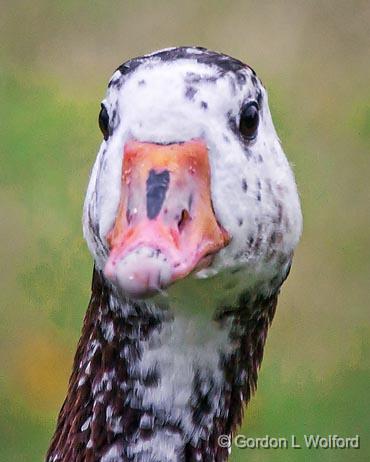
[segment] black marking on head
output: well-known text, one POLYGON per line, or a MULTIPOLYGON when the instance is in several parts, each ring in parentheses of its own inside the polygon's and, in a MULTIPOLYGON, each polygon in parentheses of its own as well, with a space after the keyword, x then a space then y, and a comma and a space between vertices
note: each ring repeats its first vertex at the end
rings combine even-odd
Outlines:
POLYGON ((170 178, 168 170, 165 170, 157 174, 153 169, 150 170, 148 178, 146 182, 146 191, 147 211, 147 215, 149 219, 155 219, 159 213, 162 207, 169 184, 170 178))
POLYGON ((228 123, 228 125, 233 132, 235 134, 239 136, 239 131, 235 114, 234 116, 230 110, 226 115, 228 123))
POLYGON ((118 105, 116 105, 112 112, 112 115, 109 126, 109 136, 111 136, 120 123, 120 117, 118 109, 118 105))
POLYGON ((208 103, 204 101, 200 101, 202 102, 200 104, 202 109, 207 110, 208 108, 208 103))
POLYGON ((244 192, 247 192, 248 186, 247 182, 245 178, 243 178, 242 183, 242 188, 244 192))
POLYGON ((193 72, 187 72, 185 78, 186 83, 190 84, 199 83, 202 79, 201 75, 198 74, 193 72))
POLYGON ((142 79, 138 81, 138 86, 142 86, 146 85, 146 83, 145 79, 142 79))
POLYGON ((260 179, 257 179, 257 190, 256 197, 258 201, 261 201, 261 183, 260 179))
POLYGON ((263 158, 261 154, 259 154, 257 158, 259 163, 263 163, 263 158))
POLYGON ((213 75, 202 75, 192 72, 187 72, 185 76, 185 83, 189 85, 192 85, 206 82, 207 83, 213 83, 217 82, 218 78, 223 77, 220 75, 217 76, 213 75))
POLYGON ((291 231, 291 227, 290 222, 288 216, 285 216, 284 222, 284 226, 287 233, 289 233, 291 231))
POLYGON ((281 202, 279 201, 278 200, 277 207, 277 223, 280 224, 282 223, 283 211, 283 206, 281 202))
POLYGON ((251 77, 251 81, 253 85, 254 86, 258 88, 258 83, 255 72, 251 77))
POLYGON ((239 227, 243 225, 243 219, 242 218, 238 218, 238 225, 239 227))
POLYGON ((267 185, 267 189, 269 194, 273 195, 272 187, 271 183, 271 179, 269 178, 268 177, 265 181, 266 185, 267 185))
MULTIPOLYGON (((218 77, 223 76, 226 72, 232 72, 236 73, 241 70, 250 69, 253 75, 255 75, 253 69, 239 60, 227 55, 208 50, 202 47, 180 47, 166 50, 162 50, 152 54, 131 59, 117 68, 121 73, 123 75, 127 75, 133 72, 142 64, 157 60, 164 62, 174 61, 183 59, 188 60, 194 60, 201 64, 207 65, 211 67, 216 67, 220 75, 218 77)), ((188 72, 188 76, 196 81, 204 80, 209 81, 216 81, 217 77, 211 76, 200 76, 197 74, 188 72)))
POLYGON ((257 95, 257 101, 260 111, 262 110, 261 104, 262 102, 262 94, 261 90, 258 90, 257 95))
POLYGON ((283 240, 283 234, 279 231, 276 231, 272 232, 270 239, 271 244, 280 244, 283 240))
POLYGON ((91 232, 95 245, 95 250, 98 256, 103 256, 106 252, 105 253, 105 248, 101 240, 99 233, 99 223, 94 221, 92 217, 92 206, 91 203, 88 209, 88 217, 89 225, 91 232))
POLYGON ((201 81, 203 81, 209 83, 215 83, 218 79, 218 77, 214 76, 204 76, 201 81))
POLYGON ((261 235, 262 234, 259 234, 256 239, 254 247, 255 251, 258 251, 259 250, 263 239, 261 235))
POLYGON ((111 87, 120 89, 122 85, 122 79, 120 77, 110 80, 109 85, 108 83, 108 88, 112 88, 111 87))
POLYGON ((238 72, 236 75, 237 83, 241 86, 243 86, 246 82, 246 77, 244 73, 238 72))
POLYGON ((112 112, 112 125, 114 120, 115 122, 115 120, 117 116, 117 110, 115 107, 112 112))
POLYGON ((199 63, 218 67, 221 72, 224 73, 229 71, 236 72, 247 67, 245 64, 238 60, 227 55, 211 51, 201 47, 180 47, 169 50, 160 51, 151 56, 160 58, 164 62, 172 61, 180 59, 188 59, 195 60, 199 63))
POLYGON ((127 75, 131 73, 137 69, 143 62, 143 58, 134 58, 124 63, 117 68, 118 72, 119 70, 123 76, 127 75))
POLYGON ((230 140, 228 136, 224 134, 223 133, 223 138, 226 143, 230 143, 230 140))
POLYGON ((191 86, 186 87, 185 96, 188 100, 194 100, 194 97, 198 90, 195 88, 191 86))

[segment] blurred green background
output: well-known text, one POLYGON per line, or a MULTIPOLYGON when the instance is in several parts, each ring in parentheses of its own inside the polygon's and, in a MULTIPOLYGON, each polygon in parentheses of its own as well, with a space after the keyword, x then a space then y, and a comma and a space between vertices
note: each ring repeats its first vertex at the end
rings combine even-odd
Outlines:
POLYGON ((73 357, 89 295, 92 262, 81 235, 81 210, 88 176, 101 139, 96 119, 108 79, 115 68, 128 58, 166 46, 196 44, 230 54, 254 66, 269 92, 271 109, 281 139, 295 171, 303 205, 304 231, 291 274, 281 294, 278 311, 268 338, 257 394, 247 411, 242 432, 252 436, 289 436, 294 433, 301 442, 304 434, 338 434, 344 436, 361 435, 361 450, 234 450, 230 461, 370 461, 369 377, 370 193, 370 86, 369 1, 323 1, 151 1, 4 1, 0 4, 0 120, 1 190, 0 367, 0 461, 41 462, 54 428, 56 417, 64 397, 73 357))

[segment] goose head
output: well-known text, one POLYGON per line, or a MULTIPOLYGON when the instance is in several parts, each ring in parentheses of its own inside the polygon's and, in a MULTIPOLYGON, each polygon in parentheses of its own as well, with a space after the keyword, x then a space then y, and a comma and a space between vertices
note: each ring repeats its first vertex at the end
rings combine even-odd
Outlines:
POLYGON ((85 201, 83 223, 84 235, 97 267, 111 285, 126 297, 139 299, 164 294, 182 299, 181 282, 192 278, 194 284, 210 280, 211 288, 207 294, 214 302, 232 304, 242 291, 254 291, 268 295, 276 291, 288 274, 294 249, 299 239, 302 223, 299 199, 293 174, 273 125, 266 90, 252 69, 236 59, 201 48, 184 47, 167 49, 128 61, 119 67, 110 79, 106 95, 101 104, 99 123, 104 137, 91 175, 85 201))

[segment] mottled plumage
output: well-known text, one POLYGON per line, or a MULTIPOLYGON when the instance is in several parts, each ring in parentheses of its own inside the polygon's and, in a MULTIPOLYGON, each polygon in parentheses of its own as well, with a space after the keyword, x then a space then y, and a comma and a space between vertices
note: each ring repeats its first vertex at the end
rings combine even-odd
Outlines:
MULTIPOLYGON (((244 405, 255 390, 268 328, 274 315, 280 286, 288 275, 294 250, 301 232, 301 212, 294 178, 272 123, 265 90, 252 69, 231 57, 202 49, 185 47, 168 49, 129 61, 118 68, 112 77, 103 106, 107 113, 107 130, 92 172, 84 206, 84 234, 95 262, 91 299, 75 359, 68 391, 46 461, 76 462, 89 461, 114 462, 227 461, 228 451, 217 444, 219 434, 231 434, 241 422, 244 405), (183 280, 170 279, 174 264, 164 249, 146 238, 126 253, 116 248, 132 277, 115 276, 115 264, 110 256, 115 243, 109 235, 125 202, 122 191, 126 182, 134 181, 123 168, 126 148, 133 141, 135 150, 143 144, 153 151, 158 147, 171 146, 178 152, 192 140, 198 140, 195 149, 206 147, 210 174, 211 209, 226 240, 183 280), (249 138, 241 133, 241 113, 249 103, 258 108, 259 124, 256 136, 249 138), (149 280, 150 271, 158 271, 158 285, 149 280), (188 289, 205 294, 206 303, 190 293, 188 289), (136 274, 146 274, 147 281, 135 281, 136 274)), ((149 170, 144 194, 128 189, 135 204, 144 197, 147 206, 142 209, 148 224, 162 220, 167 210, 184 211, 178 220, 179 229, 193 220, 192 188, 197 188, 197 183, 178 186, 179 195, 184 194, 186 205, 177 206, 178 197, 173 193, 175 174, 170 168, 162 171, 149 170)), ((127 205, 126 226, 132 226, 132 213, 140 220, 140 210, 127 205)), ((159 147, 160 156, 168 152, 159 147)))

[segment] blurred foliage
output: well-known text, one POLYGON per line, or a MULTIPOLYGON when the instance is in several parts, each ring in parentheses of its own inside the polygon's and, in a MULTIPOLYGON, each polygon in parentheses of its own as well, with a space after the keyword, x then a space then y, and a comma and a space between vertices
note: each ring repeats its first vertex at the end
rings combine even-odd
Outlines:
POLYGON ((107 80, 112 71, 127 58, 170 45, 197 44, 226 52, 253 65, 269 90, 271 110, 281 138, 295 170, 303 205, 305 228, 289 280, 282 291, 278 311, 268 338, 258 391, 247 411, 242 432, 252 436, 284 436, 310 434, 361 435, 361 450, 233 450, 231 461, 364 460, 369 459, 369 282, 370 278, 369 231, 370 63, 368 35, 370 4, 364 1, 285 2, 227 1, 126 1, 96 2, 35 0, 31 3, 5 0, 0 5, 0 75, 1 235, 0 258, 2 265, 0 288, 0 461, 42 461, 65 393, 72 359, 89 296, 91 261, 81 234, 81 209, 88 177, 100 140, 96 119, 107 80))

